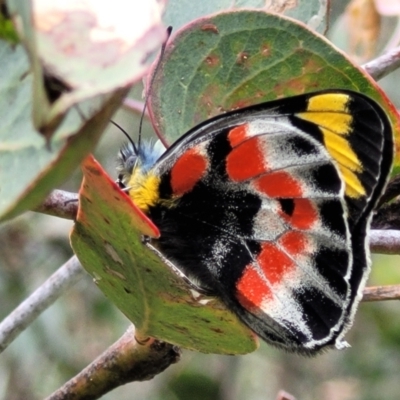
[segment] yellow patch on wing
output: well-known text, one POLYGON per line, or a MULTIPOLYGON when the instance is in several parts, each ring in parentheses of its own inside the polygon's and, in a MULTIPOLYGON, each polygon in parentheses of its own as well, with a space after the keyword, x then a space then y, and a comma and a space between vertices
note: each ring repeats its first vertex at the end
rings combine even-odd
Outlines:
POLYGON ((345 136, 351 133, 351 124, 353 119, 351 115, 342 113, 326 112, 306 112, 297 114, 297 116, 303 119, 330 130, 341 136, 345 136))
POLYGON ((340 167, 339 165, 339 169, 340 169, 344 179, 346 183, 345 193, 348 197, 353 198, 358 198, 366 195, 366 193, 365 189, 360 180, 355 173, 348 169, 340 167))
POLYGON ((345 94, 328 93, 313 96, 309 99, 306 111, 296 114, 299 118, 310 122, 318 126, 323 136, 324 143, 328 151, 332 157, 337 163, 340 171, 346 184, 345 191, 346 195, 352 198, 358 198, 365 195, 366 191, 357 174, 363 172, 363 166, 357 154, 353 149, 348 139, 352 132, 353 117, 349 108, 350 96, 345 94))
POLYGON ((316 95, 310 98, 308 103, 307 112, 317 111, 319 112, 323 111, 328 112, 326 111, 337 112, 343 112, 348 113, 348 108, 347 106, 350 99, 349 95, 340 93, 328 93, 316 95))
POLYGON ((136 169, 133 173, 129 182, 128 186, 131 187, 129 194, 132 200, 139 209, 145 213, 148 212, 150 207, 155 206, 159 200, 159 192, 160 178, 152 173, 143 174, 140 169, 136 169))
POLYGON ((324 138, 324 143, 332 157, 339 163, 340 168, 348 169, 352 171, 361 172, 362 170, 362 165, 357 155, 351 147, 349 141, 342 137, 332 132, 325 129, 321 128, 324 138))

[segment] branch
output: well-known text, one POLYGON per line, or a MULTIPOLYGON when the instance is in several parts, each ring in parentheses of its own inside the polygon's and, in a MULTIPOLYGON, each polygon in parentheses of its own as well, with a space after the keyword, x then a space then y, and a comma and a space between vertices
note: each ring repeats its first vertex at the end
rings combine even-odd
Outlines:
POLYGON ((388 254, 400 254, 400 231, 396 230, 370 230, 370 245, 371 251, 375 253, 388 254))
MULTIPOLYGON (((396 230, 371 230, 370 235, 370 246, 372 252, 386 254, 400 254, 400 231, 396 230)), ((368 287, 364 289, 362 301, 368 302, 373 301, 377 301, 396 300, 400 299, 400 285, 389 285, 385 286, 368 287)))
POLYGON ((66 399, 73 400, 90 400, 97 399, 117 387, 133 381, 139 381, 150 380, 156 375, 162 372, 170 365, 179 361, 180 357, 180 350, 175 346, 152 339, 148 340, 146 344, 139 344, 135 339, 133 326, 131 326, 123 336, 87 367, 76 376, 47 398, 46 400, 62 400, 66 399))
POLYGON ((387 286, 382 286, 368 287, 364 289, 362 301, 365 302, 379 301, 394 300, 400 300, 400 285, 385 285, 387 286))
MULTIPOLYGON (((43 204, 36 208, 35 211, 63 218, 71 219, 75 219, 78 206, 78 194, 59 190, 54 190, 48 197, 43 204)), ((389 254, 400 254, 400 231, 394 230, 371 230, 370 237, 371 251, 376 253, 389 254)))
POLYGON ((62 266, 52 275, 34 292, 25 300, 0 323, 0 353, 46 309, 55 302, 55 300, 82 278, 85 273, 76 257, 74 256, 62 266))
MULTIPOLYGON (((75 218, 78 203, 76 202, 77 194, 56 190, 46 200, 36 211, 58 216, 60 217, 75 218)), ((400 254, 400 230, 370 230, 370 247, 372 252, 384 254, 400 254)), ((370 301, 398 299, 398 292, 389 286, 388 289, 377 287, 379 288, 367 288, 365 294, 364 301, 370 301)), ((18 333, 9 340, 6 345, 2 345, 2 328, 4 322, 0 327, 0 351, 5 348, 8 344, 18 333)), ((393 203, 387 207, 392 207, 396 204, 393 203)), ((393 186, 397 191, 397 183, 393 186)), ((29 322, 21 329, 23 329, 31 322, 29 322)), ((387 220, 387 216, 385 216, 384 220, 387 220)), ((396 210, 396 215, 398 214, 396 210)), ((37 315, 41 312, 39 311, 37 315)))
POLYGON ((395 70, 400 67, 400 47, 396 47, 379 57, 363 65, 363 68, 376 80, 382 79, 384 77, 395 70))
POLYGON ((45 200, 42 204, 32 211, 62 218, 74 220, 76 218, 78 206, 78 194, 60 190, 53 190, 50 194, 45 200))

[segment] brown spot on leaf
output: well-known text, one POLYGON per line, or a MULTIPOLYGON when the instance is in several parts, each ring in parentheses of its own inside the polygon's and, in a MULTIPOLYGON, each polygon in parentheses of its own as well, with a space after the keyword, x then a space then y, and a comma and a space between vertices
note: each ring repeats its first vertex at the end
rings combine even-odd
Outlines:
POLYGON ((217 34, 220 32, 215 24, 207 23, 202 25, 201 28, 202 31, 208 31, 217 34))
POLYGON ((207 56, 205 60, 206 65, 211 67, 215 67, 219 65, 220 65, 220 60, 218 56, 214 54, 210 54, 212 55, 207 56))
POLYGON ((324 66, 321 61, 315 58, 308 56, 304 63, 304 65, 302 69, 303 71, 303 73, 308 73, 312 72, 313 73, 317 73, 321 71, 324 67, 324 66))
POLYGON ((260 52, 263 57, 269 57, 271 54, 271 46, 270 48, 269 44, 265 44, 261 46, 260 52))
POLYGON ((204 113, 206 113, 206 117, 208 118, 212 116, 218 114, 215 109, 218 107, 215 103, 219 97, 223 89, 220 85, 212 84, 207 86, 204 91, 199 100, 199 104, 201 104, 200 111, 201 109, 201 114, 196 116, 196 121, 199 122, 203 121, 205 116, 204 113))
POLYGON ((273 91, 276 95, 278 98, 290 96, 295 94, 299 94, 304 92, 305 90, 305 84, 304 80, 300 78, 297 78, 290 81, 286 81, 283 83, 279 83, 273 87, 273 91))
POLYGON ((238 54, 236 58, 236 64, 241 65, 245 65, 249 57, 249 53, 244 51, 239 53, 238 54))

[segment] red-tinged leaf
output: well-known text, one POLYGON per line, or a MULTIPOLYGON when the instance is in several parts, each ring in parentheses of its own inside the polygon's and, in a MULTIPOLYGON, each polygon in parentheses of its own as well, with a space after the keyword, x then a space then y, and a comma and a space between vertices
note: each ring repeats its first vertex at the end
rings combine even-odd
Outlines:
POLYGON ((375 81, 360 68, 354 65, 347 57, 322 36, 308 29, 302 24, 288 18, 259 11, 243 11, 218 14, 197 20, 181 29, 168 45, 152 87, 149 108, 153 119, 153 123, 165 143, 170 144, 195 125, 211 117, 226 111, 288 96, 324 89, 348 89, 361 92, 373 98, 381 104, 391 119, 396 136, 399 136, 400 127, 397 111, 377 85, 375 81))
POLYGON ((82 265, 94 278, 97 285, 112 302, 135 324, 136 332, 141 338, 149 336, 187 348, 208 353, 233 354, 244 354, 256 349, 257 341, 253 333, 246 327, 216 299, 195 294, 189 285, 154 252, 143 243, 142 234, 157 237, 159 233, 157 228, 133 205, 131 201, 106 174, 94 159, 88 158, 83 165, 84 179, 80 193, 80 204, 76 224, 71 235, 72 246, 82 265))

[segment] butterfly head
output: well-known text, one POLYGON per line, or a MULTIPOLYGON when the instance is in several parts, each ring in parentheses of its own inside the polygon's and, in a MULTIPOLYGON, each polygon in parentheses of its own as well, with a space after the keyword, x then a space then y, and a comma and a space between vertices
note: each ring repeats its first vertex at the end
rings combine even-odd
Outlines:
POLYGON ((165 150, 161 142, 143 141, 139 147, 135 147, 133 143, 128 143, 122 146, 118 155, 118 162, 117 167, 118 177, 117 184, 127 192, 134 202, 143 212, 147 212, 149 207, 158 200, 158 192, 159 178, 152 173, 152 167, 165 150))
POLYGON ((165 150, 158 142, 155 143, 151 141, 145 141, 141 143, 140 149, 138 148, 131 143, 125 143, 121 148, 118 154, 117 165, 118 179, 117 183, 123 188, 129 187, 132 176, 140 174, 141 175, 145 175, 152 167, 165 150))

